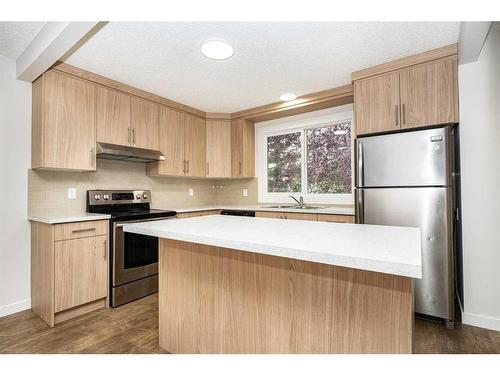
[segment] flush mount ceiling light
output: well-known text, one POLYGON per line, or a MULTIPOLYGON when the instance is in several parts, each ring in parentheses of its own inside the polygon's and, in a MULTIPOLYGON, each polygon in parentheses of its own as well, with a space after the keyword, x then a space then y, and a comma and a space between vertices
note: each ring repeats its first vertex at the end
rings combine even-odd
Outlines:
POLYGON ((285 93, 280 96, 280 100, 285 101, 291 101, 296 99, 297 97, 298 96, 292 93, 285 93))
POLYGON ((226 42, 222 41, 215 40, 206 42, 201 45, 201 53, 208 58, 218 60, 224 60, 230 58, 233 54, 234 51, 232 46, 226 42))

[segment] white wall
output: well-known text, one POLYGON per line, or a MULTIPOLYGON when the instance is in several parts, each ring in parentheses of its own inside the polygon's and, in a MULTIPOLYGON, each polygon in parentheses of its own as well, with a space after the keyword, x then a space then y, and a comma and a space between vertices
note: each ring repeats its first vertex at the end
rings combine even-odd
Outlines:
POLYGON ((30 139, 31 127, 31 83, 15 80, 16 72, 15 61, 4 57, 0 55, 0 226, 0 317, 30 307, 30 230, 27 218, 27 196, 28 192, 27 171, 30 165, 31 145, 30 139))
POLYGON ((460 121, 461 144, 462 180, 463 253, 464 271, 464 306, 463 323, 470 324, 492 329, 500 330, 500 29, 498 25, 491 30, 477 62, 459 66, 460 121))

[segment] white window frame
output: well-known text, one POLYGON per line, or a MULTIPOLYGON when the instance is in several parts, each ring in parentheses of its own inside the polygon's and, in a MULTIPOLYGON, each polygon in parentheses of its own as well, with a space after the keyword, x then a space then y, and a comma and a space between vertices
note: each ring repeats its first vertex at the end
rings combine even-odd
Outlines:
MULTIPOLYGON (((264 203, 276 203, 291 202, 290 195, 298 199, 301 195, 306 203, 350 205, 354 204, 354 198, 353 194, 354 184, 354 159, 353 108, 352 104, 340 106, 326 109, 269 121, 257 123, 255 124, 256 140, 256 172, 258 179, 258 201, 264 203), (269 136, 289 133, 300 131, 304 132, 308 128, 321 127, 333 122, 347 121, 351 121, 351 194, 307 194, 307 176, 306 149, 306 144, 302 144, 302 159, 301 182, 302 192, 296 193, 268 192, 267 165, 267 139, 269 136)), ((306 143, 304 135, 302 143, 306 143)))

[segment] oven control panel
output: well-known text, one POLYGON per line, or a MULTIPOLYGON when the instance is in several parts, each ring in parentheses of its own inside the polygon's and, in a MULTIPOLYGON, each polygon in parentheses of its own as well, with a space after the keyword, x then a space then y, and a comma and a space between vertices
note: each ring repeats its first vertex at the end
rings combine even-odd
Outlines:
POLYGON ((87 192, 88 196, 88 201, 90 206, 102 205, 119 204, 144 203, 151 203, 151 191, 147 190, 91 190, 87 192))

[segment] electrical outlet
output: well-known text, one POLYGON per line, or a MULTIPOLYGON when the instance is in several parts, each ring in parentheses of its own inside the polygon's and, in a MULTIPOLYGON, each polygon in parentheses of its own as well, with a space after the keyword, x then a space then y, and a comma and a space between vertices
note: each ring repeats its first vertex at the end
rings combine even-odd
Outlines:
POLYGON ((70 186, 67 191, 67 195, 68 199, 72 199, 72 200, 76 199, 76 188, 71 188, 70 186))
POLYGON ((248 189, 244 188, 243 191, 243 195, 244 197, 248 197, 248 189))
POLYGON ((193 196, 194 195, 194 191, 193 188, 189 188, 188 190, 188 194, 189 196, 193 196))

